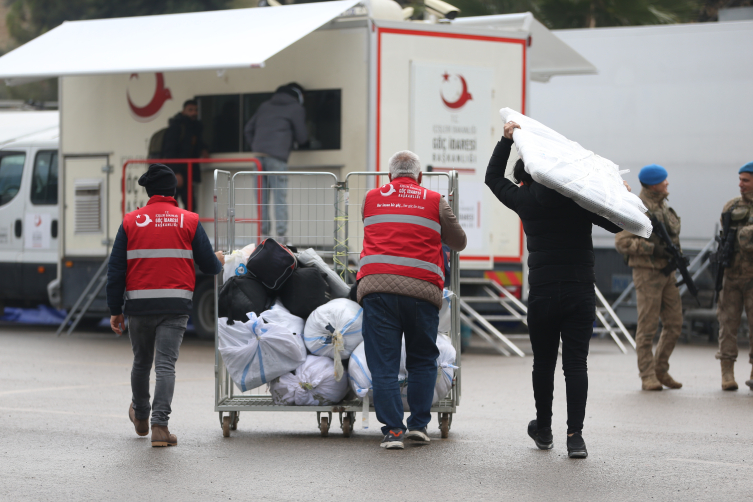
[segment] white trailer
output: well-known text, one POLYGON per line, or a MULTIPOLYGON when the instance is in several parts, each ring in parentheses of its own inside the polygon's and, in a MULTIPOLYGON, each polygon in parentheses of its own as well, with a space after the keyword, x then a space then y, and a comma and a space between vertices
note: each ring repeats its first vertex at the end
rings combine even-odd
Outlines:
MULTIPOLYGON (((351 171, 385 171, 389 157, 398 150, 413 149, 433 171, 460 171, 460 217, 469 236, 469 247, 461 256, 462 267, 490 270, 500 263, 520 264, 523 254, 522 228, 516 215, 499 205, 483 184, 485 166, 504 125, 496 110, 506 106, 526 112, 530 79, 544 80, 552 75, 595 72, 594 67, 527 14, 496 17, 485 25, 477 18, 449 23, 404 22, 399 6, 390 0, 361 3, 356 0, 345 0, 277 7, 66 23, 0 58, 0 76, 13 83, 54 76, 60 77, 61 169, 60 197, 62 212, 58 255, 62 306, 71 306, 106 255, 125 211, 144 203, 144 192, 130 189, 138 168, 122 169, 128 159, 145 159, 149 140, 189 98, 199 98, 203 123, 219 141, 211 156, 217 159, 253 156, 242 140, 242 126, 260 100, 284 83, 295 81, 324 102, 323 113, 309 109, 312 149, 295 151, 289 160, 290 170, 332 172, 341 179, 351 171)), ((197 189, 198 211, 211 228, 212 186, 207 181, 197 189)), ((199 280, 195 308, 211 300, 211 289, 202 288, 199 280)), ((202 333, 212 333, 211 326, 197 326, 202 333)), ((93 308, 105 311, 101 300, 93 308)), ((249 167, 237 164, 231 170, 249 167)))
MULTIPOLYGON (((642 166, 655 163, 665 166, 669 173, 670 202, 682 219, 681 241, 685 249, 699 250, 711 239, 724 203, 738 195, 737 172, 742 165, 753 160, 750 136, 753 111, 753 60, 750 50, 753 45, 753 22, 738 22, 555 31, 556 35, 600 68, 598 75, 557 78, 546 84, 533 83, 531 94, 531 116, 630 171, 625 177, 635 190, 639 190, 638 173, 642 166)), ((594 230, 594 244, 598 247, 614 249, 614 237, 598 228, 594 230)))

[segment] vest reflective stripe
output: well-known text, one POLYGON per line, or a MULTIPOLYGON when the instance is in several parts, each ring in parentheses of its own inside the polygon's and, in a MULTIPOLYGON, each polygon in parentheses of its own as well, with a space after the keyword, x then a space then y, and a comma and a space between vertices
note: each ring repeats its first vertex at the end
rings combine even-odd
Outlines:
POLYGON ((138 290, 126 291, 125 296, 127 300, 149 299, 164 298, 178 298, 192 300, 193 295, 192 291, 177 289, 154 289, 150 290, 138 290))
POLYGON ((133 250, 127 251, 127 260, 147 258, 178 258, 193 259, 193 251, 184 249, 141 249, 137 250, 133 250))
POLYGON ((368 217, 364 219, 364 227, 374 224, 383 223, 406 223, 418 225, 429 228, 441 234, 441 224, 424 217, 409 215, 387 214, 379 215, 368 217))
POLYGON ((442 269, 435 264, 413 258, 392 256, 388 255, 369 255, 362 258, 359 263, 359 268, 371 264, 385 264, 405 266, 422 269, 439 275, 444 282, 444 274, 442 269))

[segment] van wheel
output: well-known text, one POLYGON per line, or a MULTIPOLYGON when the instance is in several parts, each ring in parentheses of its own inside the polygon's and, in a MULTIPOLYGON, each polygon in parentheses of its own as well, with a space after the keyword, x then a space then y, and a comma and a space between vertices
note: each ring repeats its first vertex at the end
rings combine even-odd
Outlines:
POLYGON ((198 336, 203 339, 210 339, 214 337, 215 323, 216 321, 214 299, 214 285, 211 279, 199 281, 195 290, 193 298, 193 306, 192 319, 195 330, 198 336))

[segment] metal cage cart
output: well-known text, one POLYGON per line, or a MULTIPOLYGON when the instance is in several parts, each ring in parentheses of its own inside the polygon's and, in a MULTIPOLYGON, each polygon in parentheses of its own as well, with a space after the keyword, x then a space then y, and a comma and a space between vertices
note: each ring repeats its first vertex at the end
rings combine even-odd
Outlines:
MULTIPOLYGON (((312 248, 327 261, 332 263, 336 272, 350 285, 354 282, 363 239, 361 204, 367 191, 386 181, 386 173, 351 173, 341 182, 332 172, 232 172, 216 170, 214 174, 214 234, 215 250, 228 252, 271 237, 301 248, 312 248)), ((215 324, 215 406, 225 438, 238 426, 240 412, 310 412, 316 414, 316 422, 322 436, 326 437, 332 424, 333 414, 337 414, 344 437, 351 437, 358 413, 362 413, 363 426, 368 427, 368 413, 374 410, 367 397, 364 401, 346 400, 331 406, 299 406, 277 405, 265 388, 260 387, 241 393, 230 377, 219 351, 219 332, 215 324)), ((459 302, 452 300, 450 337, 457 354, 455 374, 450 394, 431 408, 437 415, 442 438, 448 437, 453 415, 459 406, 461 374, 459 302)), ((457 172, 424 174, 423 186, 445 195, 454 213, 458 212, 458 189, 457 172)), ((459 296, 458 253, 452 252, 450 258, 451 270, 448 290, 459 296)), ((215 280, 215 312, 223 279, 220 274, 215 280)))

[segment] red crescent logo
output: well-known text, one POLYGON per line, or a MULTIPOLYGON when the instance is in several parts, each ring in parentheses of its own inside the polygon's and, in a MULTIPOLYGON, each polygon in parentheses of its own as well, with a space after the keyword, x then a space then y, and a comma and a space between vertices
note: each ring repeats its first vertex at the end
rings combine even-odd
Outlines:
MULTIPOLYGON (((460 75, 457 75, 462 83, 462 91, 460 96, 457 101, 453 102, 448 102, 444 97, 440 90, 440 95, 443 102, 448 108, 453 109, 458 109, 465 105, 468 101, 473 99, 470 93, 468 93, 468 88, 467 83, 464 77, 460 75)), ((445 81, 449 78, 445 73, 445 81)))
MULTIPOLYGON (((137 107, 132 101, 130 97, 129 91, 127 91, 127 98, 130 109, 135 116, 137 120, 144 121, 150 120, 159 112, 166 100, 172 99, 170 89, 165 87, 164 78, 163 73, 156 73, 156 87, 155 92, 150 102, 146 105, 142 107, 137 107)), ((130 74, 130 79, 138 78, 138 73, 130 74)))

